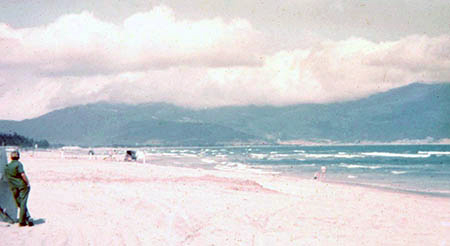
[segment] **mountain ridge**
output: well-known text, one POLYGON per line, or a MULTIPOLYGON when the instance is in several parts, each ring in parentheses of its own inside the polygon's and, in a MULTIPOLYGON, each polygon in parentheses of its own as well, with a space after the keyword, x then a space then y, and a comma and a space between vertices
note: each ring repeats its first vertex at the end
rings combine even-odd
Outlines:
POLYGON ((0 132, 10 133, 14 132, 37 139, 46 139, 53 144, 93 146, 116 145, 204 145, 246 143, 275 143, 282 141, 302 140, 309 141, 327 141, 347 143, 365 141, 379 141, 386 142, 407 139, 421 139, 430 138, 437 139, 450 138, 450 83, 440 83, 432 84, 414 83, 409 85, 369 96, 361 99, 343 102, 323 104, 301 104, 285 106, 231 106, 208 109, 191 109, 164 103, 150 103, 134 105, 122 104, 99 103, 75 106, 53 111, 37 118, 20 121, 0 120, 0 132))

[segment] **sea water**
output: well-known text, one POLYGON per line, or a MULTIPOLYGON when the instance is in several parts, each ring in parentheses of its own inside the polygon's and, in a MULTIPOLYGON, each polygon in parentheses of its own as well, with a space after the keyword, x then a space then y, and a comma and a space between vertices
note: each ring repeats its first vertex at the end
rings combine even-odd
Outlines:
POLYGON ((180 157, 180 161, 173 161, 172 164, 178 165, 248 172, 298 176, 303 178, 312 179, 315 173, 320 171, 321 166, 326 166, 326 177, 325 182, 335 182, 367 186, 404 192, 413 192, 423 194, 450 197, 450 145, 370 145, 364 146, 360 145, 346 146, 250 146, 178 148, 160 148, 152 149, 153 155, 169 155, 175 158, 180 157))

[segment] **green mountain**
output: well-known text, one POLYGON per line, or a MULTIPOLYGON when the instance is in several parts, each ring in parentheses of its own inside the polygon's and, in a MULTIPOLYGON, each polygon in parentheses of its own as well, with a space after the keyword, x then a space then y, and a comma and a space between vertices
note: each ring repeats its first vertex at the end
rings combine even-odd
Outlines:
POLYGON ((303 104, 280 107, 268 106, 256 106, 224 107, 199 110, 195 110, 162 103, 133 105, 101 103, 77 106, 54 111, 37 118, 21 121, 0 121, 0 132, 12 133, 13 132, 37 139, 47 139, 50 143, 71 144, 90 146, 101 145, 133 145, 140 144, 186 145, 225 144, 240 142, 255 143, 295 140, 299 139, 308 141, 329 140, 337 142, 376 141, 385 142, 406 139, 424 139, 428 137, 435 139, 450 138, 450 83, 430 84, 415 83, 410 85, 374 95, 363 99, 338 103, 322 104, 303 104))
POLYGON ((36 136, 43 137, 53 144, 71 144, 88 146, 105 145, 125 145, 148 144, 183 145, 215 144, 238 141, 252 141, 258 138, 248 134, 226 127, 212 123, 194 122, 185 119, 181 116, 190 111, 167 104, 150 104, 133 106, 132 105, 99 103, 89 105, 77 106, 51 112, 38 118, 16 122, 12 121, 0 121, 0 132, 13 132, 21 133, 27 136, 36 136), (176 115, 180 116, 182 120, 164 120, 176 115))

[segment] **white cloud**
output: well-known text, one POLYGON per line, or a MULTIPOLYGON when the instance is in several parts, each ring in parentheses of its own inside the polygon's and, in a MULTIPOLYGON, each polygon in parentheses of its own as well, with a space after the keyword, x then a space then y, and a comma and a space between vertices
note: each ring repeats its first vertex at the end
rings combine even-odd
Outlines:
POLYGON ((264 48, 270 46, 270 42, 244 18, 226 22, 220 18, 193 20, 179 19, 171 9, 161 6, 150 11, 132 15, 119 25, 99 20, 89 12, 62 16, 49 25, 23 29, 15 29, 0 23, 0 119, 20 119, 37 116, 48 111, 77 104, 90 103, 102 100, 116 102, 137 103, 162 101, 190 107, 210 107, 228 105, 267 104, 283 105, 306 102, 315 102, 319 103, 353 99, 417 81, 450 81, 450 36, 444 35, 433 37, 415 35, 388 42, 374 42, 361 38, 351 38, 339 41, 327 40, 317 41, 308 48, 278 51, 272 54, 265 53, 264 48))
POLYGON ((226 23, 220 18, 201 20, 196 22, 176 19, 171 9, 162 6, 155 8, 149 12, 135 14, 124 21, 123 25, 116 25, 103 22, 88 12, 63 16, 47 26, 14 30, 5 25, 0 27, 1 47, 3 51, 0 60, 0 64, 13 64, 17 66, 32 65, 37 72, 58 76, 63 75, 88 75, 98 73, 118 73, 131 70, 143 70, 155 68, 163 68, 179 65, 218 66, 258 65, 257 53, 258 47, 254 44, 258 34, 247 21, 238 19, 226 23))

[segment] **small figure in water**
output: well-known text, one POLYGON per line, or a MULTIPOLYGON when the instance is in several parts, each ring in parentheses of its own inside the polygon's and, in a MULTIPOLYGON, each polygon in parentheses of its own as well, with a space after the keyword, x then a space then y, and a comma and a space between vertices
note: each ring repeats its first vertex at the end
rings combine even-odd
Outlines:
POLYGON ((321 166, 321 168, 320 172, 317 172, 315 173, 313 178, 316 180, 324 180, 326 176, 326 168, 325 166, 321 166))

